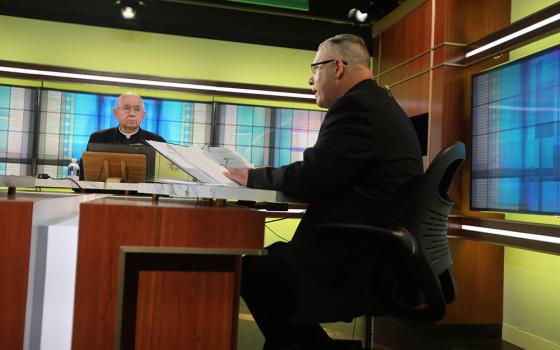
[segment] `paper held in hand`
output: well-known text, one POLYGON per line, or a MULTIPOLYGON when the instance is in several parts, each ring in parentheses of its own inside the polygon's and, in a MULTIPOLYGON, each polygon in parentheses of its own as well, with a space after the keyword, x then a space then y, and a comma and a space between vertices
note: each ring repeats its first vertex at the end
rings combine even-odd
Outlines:
POLYGON ((229 168, 251 168, 254 166, 236 152, 226 147, 218 147, 200 148, 196 146, 190 147, 149 140, 147 142, 166 158, 199 181, 205 183, 235 186, 240 186, 236 183, 222 174, 229 168))

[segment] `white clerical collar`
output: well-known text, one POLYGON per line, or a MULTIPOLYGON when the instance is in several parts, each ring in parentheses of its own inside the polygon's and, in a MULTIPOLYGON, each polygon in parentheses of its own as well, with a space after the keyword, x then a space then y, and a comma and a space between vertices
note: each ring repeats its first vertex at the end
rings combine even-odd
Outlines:
POLYGON ((120 125, 119 127, 119 132, 124 135, 127 139, 130 139, 131 137, 132 136, 139 132, 139 128, 134 132, 131 133, 127 133, 121 129, 120 125))

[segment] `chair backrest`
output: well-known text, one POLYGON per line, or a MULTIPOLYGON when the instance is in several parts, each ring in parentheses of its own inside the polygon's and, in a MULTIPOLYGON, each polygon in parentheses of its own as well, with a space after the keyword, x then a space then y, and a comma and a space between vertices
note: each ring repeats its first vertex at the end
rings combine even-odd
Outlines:
POLYGON ((394 300, 390 312, 396 316, 417 320, 434 322, 442 318, 446 311, 446 304, 454 300, 456 289, 451 269, 452 259, 447 237, 448 216, 454 204, 448 196, 447 192, 452 179, 456 171, 465 158, 465 145, 461 142, 454 142, 443 149, 434 159, 420 181, 410 200, 404 207, 400 215, 399 226, 407 230, 414 239, 415 248, 405 268, 410 283, 420 289, 423 296, 423 301, 421 305, 407 305, 398 300, 394 300))

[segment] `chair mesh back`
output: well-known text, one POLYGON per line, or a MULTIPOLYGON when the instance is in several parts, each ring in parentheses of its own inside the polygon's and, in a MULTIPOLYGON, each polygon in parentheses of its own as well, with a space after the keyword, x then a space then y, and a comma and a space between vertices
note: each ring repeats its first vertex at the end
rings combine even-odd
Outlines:
MULTIPOLYGON (((427 208, 424 212, 416 230, 419 239, 418 243, 426 258, 431 265, 434 272, 437 275, 449 268, 452 264, 452 260, 449 246, 447 238, 447 215, 427 208)), ((453 204, 448 206, 447 214, 448 214, 453 204)), ((437 208, 441 210, 446 208, 437 208)))
POLYGON ((415 237, 422 253, 431 265, 433 272, 437 275, 450 268, 453 263, 447 238, 448 216, 454 204, 448 197, 447 192, 453 176, 465 157, 465 145, 460 142, 456 142, 443 149, 432 162, 420 182, 415 193, 403 212, 402 222, 404 227, 408 229, 415 237))

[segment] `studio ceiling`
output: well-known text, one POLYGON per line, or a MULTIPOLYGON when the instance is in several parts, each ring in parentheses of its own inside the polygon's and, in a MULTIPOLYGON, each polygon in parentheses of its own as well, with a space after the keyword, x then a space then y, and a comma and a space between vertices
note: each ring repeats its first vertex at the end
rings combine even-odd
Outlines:
POLYGON ((351 33, 358 34, 368 41, 371 35, 371 24, 397 7, 403 0, 308 0, 258 0, 273 5, 295 2, 308 6, 306 10, 251 4, 254 0, 237 1, 217 0, 144 0, 145 5, 139 7, 137 21, 126 21, 121 18, 119 8, 113 0, 0 0, 0 14, 14 16, 100 26, 188 36, 311 50, 315 50, 318 44, 327 37, 341 33, 351 33), (346 17, 350 8, 357 8, 370 14, 369 19, 365 24, 356 25, 346 17))

